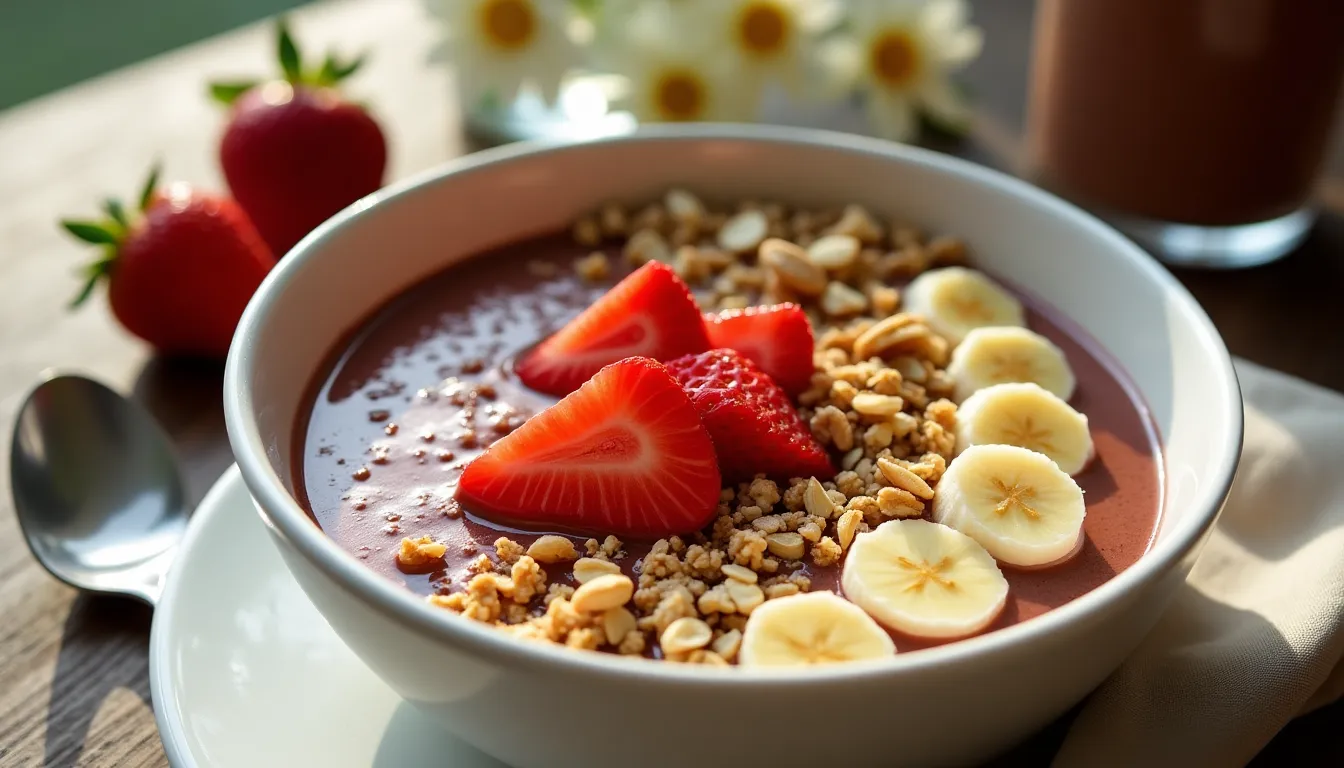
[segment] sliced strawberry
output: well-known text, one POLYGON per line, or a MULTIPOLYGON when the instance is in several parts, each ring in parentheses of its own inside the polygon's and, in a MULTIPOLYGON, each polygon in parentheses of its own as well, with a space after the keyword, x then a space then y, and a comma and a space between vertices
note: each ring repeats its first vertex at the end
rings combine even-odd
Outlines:
POLYGON ((704 315, 710 347, 734 349, 752 361, 791 396, 796 396, 808 388, 813 369, 814 340, 811 326, 806 315, 798 305, 787 303, 764 307, 754 307, 704 315))
POLYGON ((494 444, 465 468, 455 494, 464 507, 496 521, 531 529, 566 531, 585 534, 654 538, 696 531, 708 523, 716 510, 721 484, 712 442, 686 392, 662 364, 645 358, 631 358, 605 367, 580 388, 494 444))
POLYGON ((606 365, 635 355, 663 361, 709 349, 709 344, 696 302, 684 282, 667 266, 658 262, 649 262, 628 276, 563 328, 536 346, 516 363, 515 369, 521 381, 533 389, 558 396, 571 393, 606 365))
POLYGON ((714 443, 724 481, 729 483, 749 479, 759 472, 778 479, 815 476, 827 479, 835 474, 826 452, 814 438, 782 389, 748 358, 733 350, 718 349, 668 362, 667 367, 690 395, 714 443))

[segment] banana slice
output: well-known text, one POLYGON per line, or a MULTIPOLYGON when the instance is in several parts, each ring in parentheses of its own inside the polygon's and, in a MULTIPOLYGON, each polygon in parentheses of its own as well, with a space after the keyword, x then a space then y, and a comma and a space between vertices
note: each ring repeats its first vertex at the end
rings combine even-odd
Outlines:
POLYGON ((1036 383, 1000 383, 979 390, 966 399, 957 410, 956 447, 958 454, 972 446, 994 444, 1019 446, 1049 456, 1066 474, 1075 475, 1082 471, 1094 456, 1094 447, 1086 416, 1074 409, 1061 399, 1036 383))
POLYGON ((1000 286, 980 272, 962 267, 948 267, 924 272, 914 279, 903 291, 903 311, 923 316, 930 327, 955 345, 959 343, 972 329, 989 326, 1025 326, 1025 316, 1021 303, 1000 286))
POLYGON ((747 621, 738 653, 739 663, 745 666, 809 666, 887 657, 896 653, 892 638, 858 606, 830 592, 813 592, 769 600, 755 609, 747 621))
POLYGON ((1047 456, 1020 447, 1005 445, 981 445, 970 448, 953 460, 938 483, 932 509, 933 520, 963 532, 976 541, 1001 562, 1022 567, 1041 566, 1063 562, 1080 549, 1085 511, 1083 492, 1074 480, 1062 471, 1047 456))
POLYGON ((1034 382, 1065 401, 1071 398, 1076 386, 1076 380, 1062 350, 1043 336, 1025 328, 1003 326, 972 329, 952 352, 947 371, 955 383, 954 397, 960 402, 978 390, 1000 383, 1034 382))
POLYGON ((918 519, 888 521, 853 541, 844 564, 841 583, 848 598, 888 627, 916 637, 946 639, 963 637, 978 633, 995 620, 1006 603, 1009 585, 990 553, 970 537, 947 526, 918 519))

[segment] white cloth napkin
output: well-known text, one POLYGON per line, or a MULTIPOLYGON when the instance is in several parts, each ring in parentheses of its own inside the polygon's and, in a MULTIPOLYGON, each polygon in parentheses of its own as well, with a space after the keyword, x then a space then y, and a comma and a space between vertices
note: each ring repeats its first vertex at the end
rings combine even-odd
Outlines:
POLYGON ((1244 361, 1236 361, 1246 412, 1244 452, 1228 503, 1187 582, 1167 613, 1131 658, 1095 692, 1081 710, 1056 757, 1055 766, 1244 766, 1291 719, 1344 695, 1344 516, 1344 396, 1244 361))

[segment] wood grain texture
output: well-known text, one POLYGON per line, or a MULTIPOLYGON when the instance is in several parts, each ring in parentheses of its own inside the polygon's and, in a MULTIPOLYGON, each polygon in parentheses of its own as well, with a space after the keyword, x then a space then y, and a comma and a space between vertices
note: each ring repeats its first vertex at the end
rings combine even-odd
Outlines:
MULTIPOLYGON (((73 271, 86 255, 53 225, 57 216, 90 213, 107 193, 132 194, 152 161, 163 159, 168 177, 221 188, 212 149, 223 119, 203 93, 208 77, 255 74, 270 67, 269 28, 259 24, 161 57, 0 114, 0 419, 6 434, 24 394, 47 367, 88 373, 144 401, 165 424, 187 469, 192 499, 197 501, 232 460, 222 430, 219 369, 161 362, 114 325, 101 298, 77 314, 63 308, 77 286, 73 271)), ((0 766, 165 766, 150 707, 147 674, 149 610, 127 601, 81 597, 40 570, 24 547, 11 508, 7 472, 0 472, 0 766)), ((1278 265, 1235 274, 1185 273, 1179 275, 1211 312, 1234 352, 1344 391, 1343 346, 1335 332, 1344 322, 1344 304, 1333 297, 1344 283, 1344 215, 1329 215, 1302 251, 1278 265)), ((327 45, 374 51, 370 66, 350 84, 357 95, 372 104, 389 132, 392 178, 401 178, 464 152, 449 77, 425 64, 431 37, 416 0, 349 0, 312 5, 297 13, 293 23, 311 51, 327 45)), ((1018 159, 1030 32, 1030 0, 982 0, 974 10, 987 32, 987 52, 967 74, 981 99, 981 116, 971 143, 954 149, 974 159, 1011 170, 1018 159)), ((1270 748, 1291 756, 1328 736, 1344 718, 1340 705, 1319 712, 1304 726, 1294 725, 1270 748)), ((1000 764, 1044 765, 1063 732, 1062 722, 1005 758, 1000 764)), ((1339 173, 1323 190, 1327 203, 1344 213, 1339 173)), ((0 443, 0 467, 8 467, 8 439, 0 443)))

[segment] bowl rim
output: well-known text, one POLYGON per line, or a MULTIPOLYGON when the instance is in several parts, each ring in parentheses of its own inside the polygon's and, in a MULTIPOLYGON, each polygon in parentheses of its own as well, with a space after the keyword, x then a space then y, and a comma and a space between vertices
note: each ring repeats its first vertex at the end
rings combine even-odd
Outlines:
POLYGON ((1212 322, 1187 290, 1148 254, 1104 222, 1074 205, 1017 178, 966 160, 925 149, 857 135, 817 129, 749 124, 646 125, 628 134, 585 140, 542 140, 516 143, 468 154, 394 183, 348 206, 308 234, 272 270, 249 303, 239 323, 225 367, 224 401, 227 432, 241 473, 267 528, 342 590, 406 629, 499 664, 601 678, 642 678, 713 688, 749 684, 762 686, 834 683, 863 684, 986 657, 1049 635, 1105 611, 1113 602, 1172 569, 1203 539, 1224 504, 1239 461, 1243 437, 1242 399, 1231 357, 1212 322), (526 642, 436 607, 360 563, 317 527, 271 468, 254 414, 251 382, 257 361, 252 349, 277 300, 312 253, 377 206, 470 173, 588 145, 711 140, 741 141, 806 146, 892 159, 988 187, 1072 222, 1136 265, 1190 316, 1199 344, 1217 359, 1223 397, 1229 405, 1225 416, 1237 438, 1221 447, 1213 476, 1192 502, 1190 522, 1156 543, 1130 567, 1089 592, 1028 621, 951 643, 878 660, 809 668, 732 669, 731 673, 702 665, 667 664, 603 653, 581 653, 552 643, 526 642))

